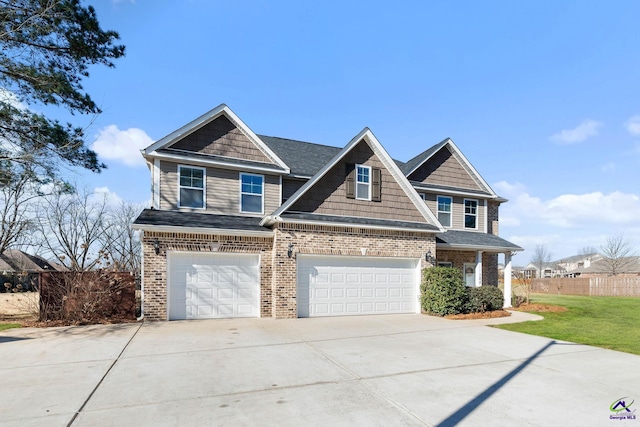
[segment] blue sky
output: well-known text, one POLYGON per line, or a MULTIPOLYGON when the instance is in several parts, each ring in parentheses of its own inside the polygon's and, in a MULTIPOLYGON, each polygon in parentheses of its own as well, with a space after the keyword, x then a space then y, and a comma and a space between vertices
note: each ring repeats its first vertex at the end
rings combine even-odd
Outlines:
POLYGON ((145 202, 150 198, 149 173, 137 151, 221 103, 226 103, 256 133, 342 146, 367 125, 394 158, 404 161, 445 138, 450 136, 497 193, 511 200, 501 207, 501 236, 528 249, 514 259, 517 264, 527 264, 536 244, 545 244, 555 259, 576 254, 583 246, 600 246, 607 236, 623 232, 636 248, 640 246, 640 188, 640 2, 630 1, 487 1, 412 2, 344 1, 125 1, 101 0, 93 3, 103 28, 118 31, 128 51, 114 69, 94 68, 84 86, 104 112, 96 118, 72 116, 73 123, 87 127, 88 141, 110 168, 97 176, 79 172, 75 180, 126 201, 145 202))

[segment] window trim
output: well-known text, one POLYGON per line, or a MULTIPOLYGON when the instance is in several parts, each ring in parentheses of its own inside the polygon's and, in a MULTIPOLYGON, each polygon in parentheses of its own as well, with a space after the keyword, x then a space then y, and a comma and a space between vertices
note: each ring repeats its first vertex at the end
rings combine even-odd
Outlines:
POLYGON ((436 219, 437 217, 439 222, 440 222, 439 217, 440 212, 449 214, 449 225, 445 225, 441 223, 442 226, 446 228, 452 228, 453 226, 453 197, 449 196, 437 195, 436 198, 436 219), (439 198, 443 198, 449 200, 450 211, 448 212, 439 210, 439 198))
POLYGON ((265 197, 265 184, 266 180, 264 175, 243 172, 239 172, 239 212, 241 213, 254 214, 258 214, 262 215, 264 213, 265 197), (243 210, 242 196, 245 194, 248 195, 257 196, 257 194, 251 193, 244 193, 242 189, 243 182, 242 181, 243 176, 247 176, 260 177, 262 180, 262 193, 260 194, 261 198, 261 208, 260 212, 247 211, 243 210))
POLYGON ((463 228, 465 229, 474 230, 478 230, 478 219, 479 221, 478 209, 480 204, 478 199, 471 199, 465 198, 463 201, 463 228), (467 214, 466 207, 466 206, 467 201, 474 202, 475 202, 476 206, 475 207, 475 214, 467 214), (467 227, 466 223, 466 219, 467 215, 473 215, 475 218, 475 227, 467 227))
POLYGON ((437 266, 440 267, 446 267, 453 268, 453 263, 449 261, 444 261, 440 262, 437 262, 437 266))
POLYGON ((206 209, 206 176, 207 178, 206 168, 196 166, 184 165, 179 164, 178 167, 177 174, 178 192, 177 196, 178 202, 178 208, 199 209, 206 209), (203 186, 202 188, 183 186, 181 184, 181 169, 188 169, 201 170, 203 174, 203 186), (194 190, 198 190, 202 191, 202 207, 182 206, 180 194, 182 188, 194 190))
POLYGON ((355 167, 355 199, 360 200, 371 201, 372 191, 372 167, 360 164, 356 164, 355 167), (362 168, 368 170, 368 182, 366 183, 367 187, 367 198, 358 197, 358 184, 366 184, 358 182, 358 168, 362 168))

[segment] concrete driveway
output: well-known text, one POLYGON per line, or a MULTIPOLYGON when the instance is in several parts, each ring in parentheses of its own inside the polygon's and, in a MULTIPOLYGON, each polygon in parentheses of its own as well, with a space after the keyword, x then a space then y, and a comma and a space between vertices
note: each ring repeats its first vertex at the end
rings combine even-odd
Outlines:
MULTIPOLYGON (((17 329, 0 332, 0 426, 182 426, 233 426, 237 425, 310 426, 456 426, 555 426, 640 426, 640 413, 637 420, 612 420, 610 406, 622 397, 631 412, 640 406, 640 357, 633 355, 505 331, 485 326, 506 320, 452 321, 418 314, 284 320, 246 319, 172 322, 41 329, 17 329)), ((529 314, 517 313, 506 321, 525 320, 529 314)), ((619 415, 632 414, 624 409, 619 415)))

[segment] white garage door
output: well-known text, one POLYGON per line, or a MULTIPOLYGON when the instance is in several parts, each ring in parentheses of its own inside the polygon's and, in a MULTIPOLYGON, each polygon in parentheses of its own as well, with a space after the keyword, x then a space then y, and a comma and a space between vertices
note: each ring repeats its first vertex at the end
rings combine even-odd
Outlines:
POLYGON ((416 313, 418 306, 417 297, 419 278, 419 261, 415 259, 360 257, 310 256, 298 255, 297 259, 298 305, 298 317, 404 313, 416 313))
POLYGON ((240 317, 257 317, 259 313, 259 256, 251 254, 226 254, 170 252, 168 262, 168 311, 170 320, 240 317))

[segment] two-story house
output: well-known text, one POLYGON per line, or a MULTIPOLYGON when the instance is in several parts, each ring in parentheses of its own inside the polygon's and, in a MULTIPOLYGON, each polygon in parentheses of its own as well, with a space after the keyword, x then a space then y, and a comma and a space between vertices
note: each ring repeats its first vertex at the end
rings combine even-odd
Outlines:
MULTIPOLYGON (((422 268, 443 264, 463 270, 467 286, 496 285, 498 281, 498 253, 505 253, 505 270, 511 269, 511 253, 523 249, 498 236, 498 206, 506 201, 495 193, 450 139, 444 140, 405 163, 393 160, 367 127, 341 148, 256 134, 224 104, 219 106, 141 151, 151 171, 152 207, 143 211, 133 225, 142 231, 143 253, 143 309, 145 317, 152 320, 239 317, 271 317, 280 318, 395 313, 420 313, 419 288, 422 268)), ((510 305, 511 273, 505 274, 505 307, 510 305)))

